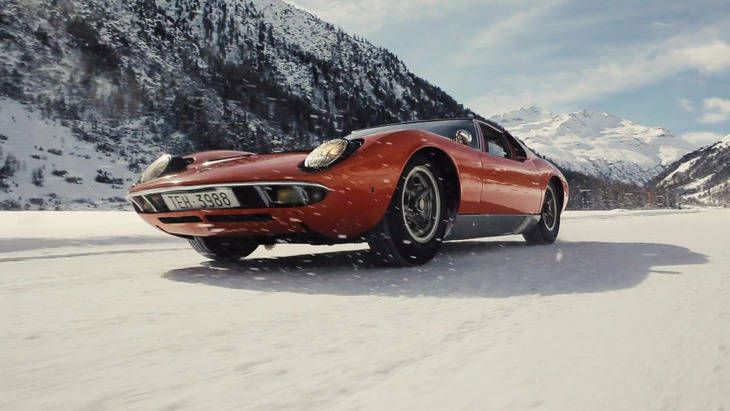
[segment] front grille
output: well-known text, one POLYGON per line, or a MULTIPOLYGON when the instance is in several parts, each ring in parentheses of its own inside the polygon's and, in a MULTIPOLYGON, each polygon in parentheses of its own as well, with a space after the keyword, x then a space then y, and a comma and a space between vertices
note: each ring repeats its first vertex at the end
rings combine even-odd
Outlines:
POLYGON ((225 215, 211 215, 206 217, 207 220, 211 222, 259 222, 272 221, 273 217, 269 214, 265 213, 259 213, 255 214, 247 214, 225 215))
POLYGON ((202 219, 196 216, 185 216, 181 217, 162 217, 158 219, 165 224, 172 224, 193 223, 197 223, 202 222, 202 219))
MULTIPOLYGON (((236 209, 255 209, 301 207, 317 203, 321 201, 327 196, 328 190, 323 187, 305 184, 262 184, 251 185, 230 186, 241 206, 236 209)), ((167 206, 161 193, 152 193, 152 194, 138 195, 131 197, 134 204, 143 213, 164 213, 172 211, 167 206)), ((180 187, 180 189, 170 189, 169 193, 199 193, 211 190, 208 188, 180 187)))

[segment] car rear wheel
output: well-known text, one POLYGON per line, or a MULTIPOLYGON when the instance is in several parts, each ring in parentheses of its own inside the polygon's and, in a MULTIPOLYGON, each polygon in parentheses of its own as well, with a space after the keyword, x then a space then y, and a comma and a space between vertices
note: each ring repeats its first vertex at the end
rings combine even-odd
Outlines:
POLYGON ((257 244, 245 239, 239 238, 215 237, 194 237, 189 240, 192 247, 200 254, 207 258, 220 261, 236 261, 249 255, 255 251, 259 244, 257 244))
POLYGON ((562 207, 554 185, 551 181, 547 187, 543 204, 538 224, 522 235, 528 244, 551 244, 556 240, 560 226, 560 215, 562 207))
POLYGON ((446 228, 445 224, 447 209, 444 199, 444 187, 442 173, 423 156, 413 157, 406 167, 395 191, 387 212, 379 223, 367 236, 368 242, 377 259, 383 263, 401 266, 412 266, 424 264, 432 259, 441 246, 446 228))

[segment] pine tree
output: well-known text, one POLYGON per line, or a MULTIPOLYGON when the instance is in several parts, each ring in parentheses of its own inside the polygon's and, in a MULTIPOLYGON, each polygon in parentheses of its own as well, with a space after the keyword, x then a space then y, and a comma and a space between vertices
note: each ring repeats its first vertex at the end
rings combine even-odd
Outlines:
POLYGON ((44 183, 45 179, 43 170, 39 167, 40 168, 35 168, 32 172, 32 183, 37 186, 42 187, 44 183))

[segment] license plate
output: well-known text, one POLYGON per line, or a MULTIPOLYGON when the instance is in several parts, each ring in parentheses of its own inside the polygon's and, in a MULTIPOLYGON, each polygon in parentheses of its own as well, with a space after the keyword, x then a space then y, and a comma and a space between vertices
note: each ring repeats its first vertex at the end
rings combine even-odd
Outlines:
POLYGON ((220 209, 240 207, 240 204, 232 190, 228 188, 218 188, 199 192, 189 193, 167 194, 162 194, 163 199, 168 208, 172 211, 178 211, 204 209, 220 209))

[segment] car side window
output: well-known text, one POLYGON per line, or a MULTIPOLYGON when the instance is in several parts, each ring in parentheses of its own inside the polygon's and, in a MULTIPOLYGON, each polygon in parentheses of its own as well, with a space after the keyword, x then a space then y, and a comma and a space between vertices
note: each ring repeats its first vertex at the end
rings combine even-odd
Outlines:
POLYGON ((527 155, 521 144, 508 132, 505 132, 503 135, 509 142, 513 149, 514 155, 514 159, 520 161, 524 161, 527 157, 527 155))
POLYGON ((480 151, 481 147, 480 141, 475 129, 472 120, 467 121, 463 121, 443 122, 443 124, 437 124, 434 126, 427 128, 428 131, 444 136, 450 139, 454 140, 458 131, 461 130, 467 131, 472 137, 472 141, 467 145, 480 151))
POLYGON ((486 151, 491 154, 505 158, 511 158, 510 150, 500 132, 493 129, 487 125, 479 123, 480 128, 486 144, 486 151))

